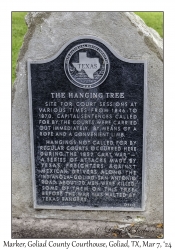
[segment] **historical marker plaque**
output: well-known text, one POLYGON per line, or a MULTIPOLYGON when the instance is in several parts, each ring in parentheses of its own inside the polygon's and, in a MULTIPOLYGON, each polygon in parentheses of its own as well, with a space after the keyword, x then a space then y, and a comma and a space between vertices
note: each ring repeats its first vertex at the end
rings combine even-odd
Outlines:
POLYGON ((35 208, 57 209, 108 210, 143 210, 144 180, 144 107, 146 76, 146 62, 131 60, 122 58, 105 42, 98 38, 87 36, 75 39, 68 43, 52 58, 42 61, 28 61, 29 95, 31 130, 31 142, 33 177, 34 203, 35 208))

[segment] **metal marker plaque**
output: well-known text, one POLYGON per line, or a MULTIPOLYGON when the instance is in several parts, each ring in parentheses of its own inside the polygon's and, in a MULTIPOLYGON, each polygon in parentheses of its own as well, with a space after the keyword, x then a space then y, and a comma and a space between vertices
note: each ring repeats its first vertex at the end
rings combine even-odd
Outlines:
POLYGON ((118 55, 107 43, 96 37, 88 36, 74 39, 68 43, 52 58, 42 61, 28 61, 29 104, 30 108, 32 162, 33 176, 34 208, 59 209, 100 210, 144 210, 144 188, 144 126, 145 122, 144 113, 144 106, 146 83, 146 62, 125 59, 118 55))

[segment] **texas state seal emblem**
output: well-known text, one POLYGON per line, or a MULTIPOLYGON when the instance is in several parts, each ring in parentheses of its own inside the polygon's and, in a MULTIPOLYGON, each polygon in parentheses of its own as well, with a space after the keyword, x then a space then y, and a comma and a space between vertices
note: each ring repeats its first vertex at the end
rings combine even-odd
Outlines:
POLYGON ((109 59, 105 51, 97 45, 96 44, 88 43, 81 43, 81 44, 74 46, 67 54, 64 61, 64 67, 67 78, 75 85, 80 88, 89 89, 94 88, 98 86, 104 82, 109 72, 110 64, 109 59))

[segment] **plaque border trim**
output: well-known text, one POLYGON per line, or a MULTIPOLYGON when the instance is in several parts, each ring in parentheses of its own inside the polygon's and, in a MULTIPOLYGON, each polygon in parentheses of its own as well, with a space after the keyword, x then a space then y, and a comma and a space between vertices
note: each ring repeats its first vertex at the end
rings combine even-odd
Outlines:
POLYGON ((29 109, 30 131, 30 139, 31 157, 32 173, 33 195, 33 199, 34 209, 49 209, 54 210, 52 209, 67 210, 79 210, 83 211, 87 210, 104 211, 133 211, 131 212, 140 211, 145 211, 146 189, 145 191, 146 177, 145 179, 146 171, 145 167, 146 161, 146 121, 147 99, 147 59, 128 59, 121 56, 109 43, 102 39, 96 36, 88 35, 84 35, 82 36, 77 36, 71 39, 64 44, 59 50, 59 51, 52 56, 46 59, 39 59, 35 60, 31 59, 27 59, 28 83, 28 87, 29 109), (117 207, 101 207, 79 206, 68 206, 42 205, 38 205, 36 201, 36 192, 35 169, 34 146, 33 123, 32 97, 31 76, 31 64, 41 64, 49 62, 57 58, 64 50, 71 43, 81 39, 92 39, 102 43, 119 59, 125 62, 132 63, 144 63, 144 87, 143 110, 143 135, 142 158, 142 191, 141 208, 117 207))

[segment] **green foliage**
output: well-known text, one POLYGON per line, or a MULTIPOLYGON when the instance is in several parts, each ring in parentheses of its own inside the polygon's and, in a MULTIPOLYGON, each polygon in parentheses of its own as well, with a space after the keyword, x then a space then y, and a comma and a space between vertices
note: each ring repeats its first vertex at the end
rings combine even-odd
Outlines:
MULTIPOLYGON (((15 71, 16 69, 16 65, 19 52, 20 49, 22 45, 24 36, 27 31, 27 26, 24 18, 27 13, 28 12, 12 12, 12 83, 13 83, 16 77, 15 71)), ((135 12, 135 14, 136 14, 142 18, 147 25, 148 26, 153 28, 159 33, 162 38, 163 36, 163 12, 135 12)))
POLYGON ((21 48, 23 41, 24 36, 27 30, 27 26, 24 18, 27 13, 28 12, 12 12, 12 83, 13 83, 16 77, 15 71, 16 69, 16 64, 20 48, 21 48))
POLYGON ((157 31, 162 38, 163 36, 163 12, 135 12, 135 14, 136 14, 142 18, 148 27, 151 27, 157 31))

